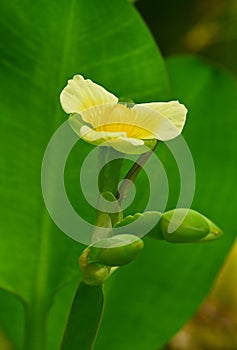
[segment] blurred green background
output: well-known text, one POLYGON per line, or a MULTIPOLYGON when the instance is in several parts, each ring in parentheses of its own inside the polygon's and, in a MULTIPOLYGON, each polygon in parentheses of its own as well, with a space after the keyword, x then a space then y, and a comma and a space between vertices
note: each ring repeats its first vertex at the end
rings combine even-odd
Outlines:
POLYGON ((136 5, 149 27, 160 47, 162 52, 165 56, 177 54, 182 54, 193 53, 199 55, 212 62, 230 69, 235 74, 237 74, 237 66, 236 62, 237 50, 237 2, 234 0, 189 0, 169 0, 165 1, 153 0, 138 0, 136 5))
MULTIPOLYGON (((159 1, 155 0, 139 0, 136 5, 146 22, 165 56, 180 54, 194 54, 205 58, 208 62, 223 67, 236 76, 237 72, 237 0, 231 0, 178 0, 159 1)), ((164 349, 169 350, 196 350, 211 349, 220 350, 237 348, 237 244, 235 244, 224 265, 208 297, 201 307, 196 315, 173 339, 164 349)), ((233 163, 233 167, 237 167, 237 163, 233 163)), ((237 141, 235 147, 237 154, 237 141)))
MULTIPOLYGON (((50 2, 40 0, 33 3, 29 0, 5 2, 1 0, 1 66, 2 92, 1 140, 3 152, 0 165, 2 204, 0 259, 1 307, 0 319, 2 326, 0 349, 23 349, 24 325, 35 347, 26 350, 35 350, 43 332, 47 334, 47 350, 58 349, 71 300, 80 276, 77 265, 77 259, 83 247, 62 234, 52 222, 45 209, 40 189, 40 167, 45 148, 52 134, 66 118, 60 107, 58 97, 68 78, 79 72, 104 86, 119 96, 128 96, 139 102, 178 99, 189 107, 189 117, 184 133, 195 160, 197 180, 197 187, 193 207, 208 216, 224 229, 225 235, 220 241, 206 245, 171 245, 164 242, 156 245, 147 241, 144 251, 137 261, 116 273, 106 285, 106 309, 96 349, 130 350, 159 349, 163 347, 167 349, 218 350, 236 349, 236 264, 235 251, 207 301, 194 319, 167 345, 169 340, 195 312, 207 294, 236 236, 236 167, 237 89, 235 80, 237 51, 237 10, 236 1, 161 1, 139 0, 135 5, 146 22, 165 58, 165 65, 140 17, 126 0, 89 0, 50 2)), ((82 198, 78 179, 81 162, 92 147, 80 141, 71 154, 66 169, 66 187, 71 201, 80 214, 90 221, 95 214, 82 198)), ((157 152, 167 171, 170 182, 169 209, 176 204, 178 191, 176 163, 164 145, 160 145, 157 152)), ((145 176, 141 175, 136 183, 138 188, 138 200, 130 209, 133 213, 145 207, 145 176)))

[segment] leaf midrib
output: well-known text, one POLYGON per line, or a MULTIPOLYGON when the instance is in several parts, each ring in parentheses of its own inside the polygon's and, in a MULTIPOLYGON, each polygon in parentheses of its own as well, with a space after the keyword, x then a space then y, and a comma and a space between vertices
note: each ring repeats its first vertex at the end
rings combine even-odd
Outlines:
MULTIPOLYGON (((51 305, 51 301, 54 293, 54 291, 49 291, 48 286, 50 267, 50 259, 51 261, 50 253, 51 249, 50 238, 50 233, 53 222, 50 218, 46 208, 43 204, 42 213, 42 223, 41 228, 39 231, 39 247, 37 263, 35 274, 35 283, 33 284, 31 296, 28 307, 28 318, 36 317, 43 322, 46 321, 48 311, 51 305)), ((63 42, 62 59, 60 65, 59 78, 56 84, 60 82, 63 78, 70 47, 70 33, 72 30, 72 23, 76 1, 77 0, 72 0, 69 11, 66 29, 64 32, 65 36, 63 42)), ((51 126, 53 126, 53 130, 55 130, 60 120, 57 113, 53 113, 51 126)), ((42 331, 45 331, 45 325, 42 326, 42 331)), ((29 350, 33 350, 32 344, 29 350)), ((42 334, 43 339, 45 335, 42 334)))

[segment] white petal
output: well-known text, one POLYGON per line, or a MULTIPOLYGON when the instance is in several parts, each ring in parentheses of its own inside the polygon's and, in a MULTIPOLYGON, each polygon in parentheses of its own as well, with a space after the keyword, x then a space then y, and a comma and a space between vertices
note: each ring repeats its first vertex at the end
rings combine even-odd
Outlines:
POLYGON ((145 144, 143 140, 133 139, 135 138, 119 137, 121 138, 113 139, 109 140, 100 145, 105 146, 109 146, 122 153, 129 154, 140 154, 148 152, 150 150, 145 144))
POLYGON ((84 121, 89 124, 98 131, 126 132, 128 138, 129 137, 139 139, 152 139, 157 138, 161 140, 165 139, 164 132, 168 130, 170 135, 170 128, 176 129, 173 132, 177 134, 176 128, 174 128, 172 123, 170 123, 168 119, 163 117, 161 114, 146 107, 139 105, 135 105, 131 109, 122 104, 108 104, 106 105, 94 107, 82 112, 81 115, 84 121))
POLYGON ((110 141, 106 141, 106 142, 100 145, 105 146, 110 146, 114 148, 116 150, 122 153, 129 154, 140 154, 145 153, 149 151, 155 146, 156 142, 156 140, 148 140, 150 141, 139 140, 131 138, 124 138, 126 137, 122 138, 114 139, 110 141))
POLYGON ((86 141, 93 144, 97 145, 108 140, 121 137, 126 137, 126 133, 122 132, 103 132, 105 131, 98 132, 93 130, 90 126, 86 125, 79 114, 72 114, 69 119, 69 123, 72 128, 77 135, 78 135, 86 141))
POLYGON ((110 132, 98 131, 100 132, 95 131, 88 126, 82 124, 83 120, 81 123, 80 115, 74 114, 69 118, 69 122, 73 130, 85 141, 92 144, 96 145, 113 147, 113 148, 122 153, 133 154, 140 154, 149 151, 152 146, 153 148, 153 140, 150 140, 148 145, 142 140, 131 138, 126 137, 126 133, 122 132, 110 132))
POLYGON ((84 120, 81 118, 80 114, 74 113, 70 115, 68 120, 71 127, 75 132, 76 133, 80 136, 80 131, 81 129, 85 124, 84 120))
POLYGON ((99 132, 95 131, 89 127, 85 125, 81 127, 79 134, 85 141, 92 143, 97 145, 101 143, 109 140, 109 141, 114 139, 126 137, 126 133, 120 132, 105 132, 103 131, 99 132))
POLYGON ((187 110, 185 106, 177 101, 171 101, 169 102, 157 102, 140 104, 140 106, 142 106, 150 109, 159 113, 164 117, 170 120, 170 121, 177 129, 178 134, 180 134, 181 133, 185 123, 186 119, 187 110))
POLYGON ((82 75, 75 75, 72 80, 69 80, 67 85, 60 94, 60 98, 61 104, 63 108, 66 113, 79 113, 84 110, 85 110, 94 106, 101 105, 108 103, 118 103, 118 98, 111 93, 106 90, 101 86, 95 83, 88 79, 84 79, 82 75))

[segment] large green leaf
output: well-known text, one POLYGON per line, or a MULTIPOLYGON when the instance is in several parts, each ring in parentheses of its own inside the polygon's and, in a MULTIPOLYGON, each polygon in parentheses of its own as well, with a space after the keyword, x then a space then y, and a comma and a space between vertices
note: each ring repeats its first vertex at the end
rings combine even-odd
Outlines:
MULTIPOLYGON (((17 343, 21 344, 23 342, 24 326, 24 308, 20 300, 10 293, 0 288, 0 298, 1 302, 0 304, 1 308, 0 319, 0 325, 5 325, 4 326, 4 333, 8 334, 8 339, 15 339, 17 343)), ((2 345, 1 342, 0 340, 0 345, 2 345)), ((0 347, 2 350, 1 346, 0 347)))
MULTIPOLYGON (((1 80, 1 139, 3 151, 0 165, 1 189, 3 200, 1 211, 0 287, 17 295, 26 305, 26 323, 28 331, 27 346, 32 350, 45 348, 43 336, 47 313, 52 304, 55 293, 64 285, 70 282, 73 286, 65 299, 53 309, 55 313, 50 314, 49 335, 50 350, 57 349, 67 314, 65 306, 72 299, 75 288, 74 280, 79 280, 79 271, 77 265, 77 259, 83 247, 60 232, 51 220, 45 208, 42 198, 40 182, 41 163, 46 146, 52 134, 66 118, 59 105, 59 94, 68 79, 77 73, 81 73, 99 83, 119 96, 130 96, 136 101, 148 101, 167 98, 169 89, 162 59, 149 33, 139 16, 127 1, 117 0, 112 2, 108 0, 96 1, 77 0, 47 1, 15 0, 1 3, 1 56, 0 60, 1 80), (58 321, 59 310, 63 311, 62 321, 58 321)), ((93 212, 84 199, 76 200, 80 194, 78 164, 80 164, 91 147, 80 141, 73 151, 75 162, 69 162, 66 174, 67 180, 67 189, 72 201, 81 215, 91 220, 93 212)), ((20 349, 19 335, 11 333, 12 339, 20 349)), ((2 323, 7 327, 9 317, 5 317, 6 311, 2 316, 2 323)), ((5 305, 5 299, 3 294, 0 302, 5 305)))
MULTIPOLYGON (((237 205, 234 199, 237 195, 236 180, 237 173, 236 162, 236 143, 235 132, 237 125, 237 88, 235 80, 222 69, 211 67, 197 58, 189 57, 168 59, 168 68, 175 98, 186 104, 189 110, 189 115, 184 134, 194 157, 196 168, 197 184, 193 207, 214 220, 224 230, 224 236, 218 241, 206 244, 172 244, 164 242, 147 241, 140 257, 130 265, 116 272, 107 285, 107 301, 104 318, 96 349, 107 349, 121 350, 134 349, 139 350, 160 348, 188 319, 195 311, 209 290, 218 271, 236 235, 236 225, 234 221, 237 205)), ((167 171, 172 174, 175 170, 175 165, 166 148, 158 146, 157 153, 165 164, 167 171)), ((170 204, 174 207, 176 198, 176 185, 171 181, 170 185, 172 190, 170 204)), ((140 199, 144 192, 144 178, 142 175, 136 182, 140 187, 140 199)))

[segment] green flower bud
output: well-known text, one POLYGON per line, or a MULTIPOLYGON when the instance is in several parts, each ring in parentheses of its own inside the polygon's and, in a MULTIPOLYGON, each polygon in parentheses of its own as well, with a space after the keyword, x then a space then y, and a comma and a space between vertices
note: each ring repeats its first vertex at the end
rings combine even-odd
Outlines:
POLYGON ((88 258, 89 248, 86 248, 81 255, 79 259, 79 265, 81 269, 84 283, 91 286, 95 286, 103 284, 108 278, 110 276, 111 268, 106 266, 100 266, 96 264, 90 264, 88 260, 88 258))
POLYGON ((218 238, 222 232, 219 228, 203 215, 195 211, 190 209, 185 209, 180 208, 168 211, 163 214, 161 220, 160 225, 160 229, 163 235, 164 239, 169 242, 180 243, 184 243, 199 242, 211 240, 218 238), (172 224, 176 228, 172 232, 172 224))
POLYGON ((133 215, 129 215, 125 217, 121 222, 116 223, 115 228, 120 230, 119 234, 120 233, 122 233, 123 228, 125 232, 130 233, 136 232, 137 235, 142 236, 147 233, 149 229, 149 238, 153 238, 153 233, 155 237, 155 239, 159 239, 163 240, 163 236, 159 229, 158 228, 159 222, 162 216, 163 215, 159 212, 155 211, 146 211, 148 212, 141 213, 137 213, 133 215))
POLYGON ((128 234, 122 234, 110 238, 106 238, 96 242, 95 244, 89 247, 88 260, 90 264, 96 263, 97 264, 101 264, 107 266, 120 266, 125 265, 129 263, 135 259, 143 247, 144 245, 143 241, 134 235, 128 234))
POLYGON ((220 237, 223 233, 221 229, 215 224, 207 218, 205 218, 209 225, 210 230, 208 234, 199 241, 202 242, 206 242, 212 240, 214 240, 220 237))

